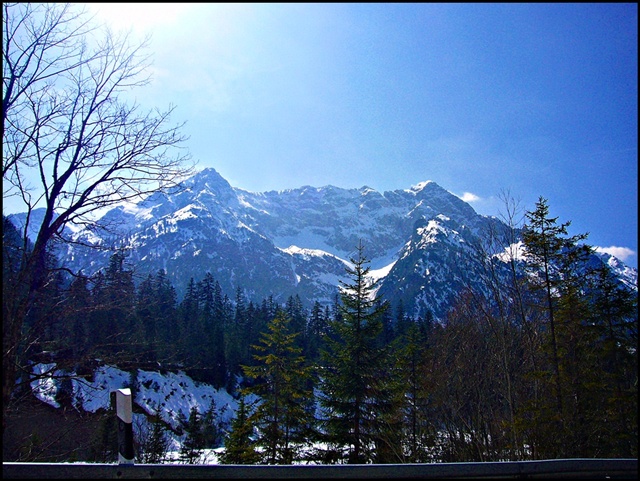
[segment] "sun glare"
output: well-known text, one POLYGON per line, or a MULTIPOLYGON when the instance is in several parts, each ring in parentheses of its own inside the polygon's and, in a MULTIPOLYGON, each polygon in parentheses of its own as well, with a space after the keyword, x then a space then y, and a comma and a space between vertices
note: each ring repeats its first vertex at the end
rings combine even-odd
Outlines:
POLYGON ((195 4, 185 3, 91 3, 87 5, 89 12, 96 15, 96 20, 101 21, 116 29, 131 29, 140 32, 147 32, 157 26, 166 26, 179 20, 182 15, 195 4))

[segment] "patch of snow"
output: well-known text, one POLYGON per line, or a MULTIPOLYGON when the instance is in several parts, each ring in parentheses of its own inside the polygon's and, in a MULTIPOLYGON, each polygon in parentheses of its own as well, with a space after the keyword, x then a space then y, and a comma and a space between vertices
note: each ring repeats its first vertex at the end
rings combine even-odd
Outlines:
POLYGON ((290 255, 299 255, 305 260, 309 260, 313 257, 324 257, 326 256, 334 258, 340 261, 346 265, 352 267, 351 263, 329 252, 320 249, 316 249, 302 248, 295 245, 291 245, 286 248, 278 248, 282 251, 290 255))
POLYGON ((505 247, 504 251, 494 255, 499 260, 506 263, 512 260, 524 259, 526 253, 524 243, 520 241, 514 244, 510 244, 509 246, 505 247))
POLYGON ((419 192, 424 189, 427 185, 433 182, 434 181, 428 180, 427 181, 423 181, 418 183, 418 184, 411 186, 410 189, 406 189, 404 190, 405 192, 414 193, 414 194, 419 192))
POLYGON ((376 281, 377 281, 387 276, 397 261, 398 260, 393 260, 391 263, 378 269, 371 269, 369 272, 369 277, 376 281))
MULTIPOLYGON (((56 408, 60 407, 59 403, 55 399, 58 391, 58 387, 53 378, 48 375, 46 377, 38 378, 34 380, 30 383, 33 394, 40 400, 56 408)), ((43 363, 33 366, 32 372, 34 376, 41 376, 46 373, 48 374, 53 373, 56 363, 43 363)))
POLYGON ((174 212, 172 216, 168 220, 168 222, 174 224, 179 221, 185 220, 190 218, 197 219, 198 217, 192 210, 202 210, 194 204, 191 204, 174 212))
POLYGON ((372 188, 367 186, 363 186, 361 191, 361 195, 364 196, 372 193, 381 195, 379 192, 372 188))
POLYGON ((262 214, 271 215, 269 212, 263 209, 256 208, 256 207, 247 201, 244 195, 238 195, 238 201, 240 206, 262 213, 262 214))
POLYGON ((325 241, 326 237, 325 235, 314 232, 312 227, 305 227, 296 234, 295 235, 279 236, 274 236, 272 240, 275 246, 283 250, 291 246, 301 246, 300 248, 317 250, 326 252, 340 258, 345 258, 349 255, 332 246, 328 245, 325 241))
POLYGON ((109 409, 110 405, 110 392, 129 386, 130 374, 126 372, 111 366, 105 365, 98 367, 94 373, 93 381, 90 383, 86 381, 75 379, 72 381, 74 386, 74 396, 81 401, 81 405, 84 410, 90 412, 95 412, 101 409, 109 409))
POLYGON ((137 204, 132 202, 123 202, 122 205, 123 212, 134 215, 136 218, 141 219, 147 220, 152 218, 153 216, 151 213, 155 208, 161 206, 161 204, 159 204, 147 207, 141 207, 137 204))
POLYGON ((292 255, 297 254, 301 255, 307 261, 311 256, 315 256, 322 257, 326 255, 330 255, 329 253, 323 250, 317 249, 302 248, 295 245, 290 245, 290 246, 281 250, 287 253, 292 255))

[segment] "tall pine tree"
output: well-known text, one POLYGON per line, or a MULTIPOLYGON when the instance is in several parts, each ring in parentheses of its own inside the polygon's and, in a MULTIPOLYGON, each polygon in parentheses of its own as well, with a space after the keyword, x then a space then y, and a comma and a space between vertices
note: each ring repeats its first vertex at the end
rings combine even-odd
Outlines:
POLYGON ((188 420, 181 419, 182 426, 186 434, 182 442, 180 450, 180 459, 187 464, 195 464, 200 457, 205 447, 204 426, 203 419, 196 406, 192 406, 188 420))
POLYGON ((331 331, 327 339, 328 347, 322 353, 323 366, 320 374, 322 395, 320 401, 324 411, 324 422, 328 443, 335 448, 333 455, 339 459, 345 457, 349 464, 359 464, 375 461, 375 442, 382 429, 380 417, 388 408, 387 403, 388 393, 385 376, 386 369, 385 348, 381 342, 383 326, 381 318, 388 305, 378 301, 374 295, 375 286, 368 275, 370 270, 363 246, 360 241, 355 258, 349 259, 354 267, 345 269, 350 280, 341 283, 339 314, 330 324, 331 331))
POLYGON ((568 236, 569 222, 559 224, 556 217, 550 217, 547 200, 540 196, 534 211, 525 213, 527 222, 523 230, 523 240, 526 247, 526 260, 532 291, 539 293, 540 310, 546 318, 546 323, 541 331, 549 349, 549 363, 548 378, 544 368, 539 374, 540 380, 549 387, 548 397, 542 397, 533 412, 538 427, 542 426, 543 438, 536 441, 545 457, 566 457, 591 456, 589 448, 594 412, 591 408, 599 397, 593 383, 598 383, 592 350, 595 340, 592 330, 588 325, 592 308, 585 293, 591 271, 588 262, 592 249, 582 242, 587 238, 587 234, 568 236), (553 400, 553 404, 548 404, 547 399, 553 400))
POLYGON ((555 397, 558 411, 562 416, 562 395, 559 362, 556 315, 557 305, 557 298, 554 294, 561 280, 558 267, 567 253, 566 248, 576 246, 578 242, 584 239, 586 235, 567 237, 567 232, 570 222, 557 225, 557 217, 553 218, 549 216, 549 208, 547 199, 540 197, 534 211, 530 211, 525 214, 527 221, 523 230, 523 241, 526 247, 528 268, 533 274, 531 278, 535 281, 533 285, 543 292, 549 329, 551 350, 551 361, 555 386, 555 397))
POLYGON ((313 398, 313 392, 306 386, 312 371, 301 354, 302 348, 295 345, 296 338, 300 332, 290 332, 289 326, 291 321, 282 311, 268 326, 268 333, 263 333, 259 345, 252 346, 258 354, 253 355, 259 364, 252 366, 243 366, 244 373, 249 378, 255 380, 255 384, 247 388, 245 392, 258 395, 261 400, 251 418, 259 433, 257 443, 264 448, 263 462, 270 464, 290 464, 294 461, 301 459, 303 445, 313 442, 313 406, 309 403, 313 398))

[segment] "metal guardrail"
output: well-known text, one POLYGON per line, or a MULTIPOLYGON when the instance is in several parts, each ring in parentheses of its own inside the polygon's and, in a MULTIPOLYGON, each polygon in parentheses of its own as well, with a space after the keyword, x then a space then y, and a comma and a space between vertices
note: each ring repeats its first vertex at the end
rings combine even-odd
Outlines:
POLYGON ((207 478, 224 479, 430 479, 632 479, 638 479, 638 459, 559 459, 554 460, 466 463, 358 465, 218 465, 148 464, 129 465, 119 464, 60 463, 3 463, 3 479, 139 479, 170 478, 193 479, 207 478))

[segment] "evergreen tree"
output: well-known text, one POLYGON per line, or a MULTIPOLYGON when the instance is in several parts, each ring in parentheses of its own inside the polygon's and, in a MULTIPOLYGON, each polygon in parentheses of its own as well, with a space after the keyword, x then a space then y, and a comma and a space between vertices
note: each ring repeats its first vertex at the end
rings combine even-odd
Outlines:
POLYGON ((74 354, 77 359, 81 359, 87 353, 89 344, 89 329, 88 314, 92 311, 91 294, 89 287, 89 279, 79 272, 74 278, 70 286, 68 294, 66 298, 65 309, 67 321, 71 327, 71 344, 74 354))
POLYGON ((307 315, 299 295, 289 296, 286 303, 285 310, 287 316, 290 320, 291 325, 290 329, 294 332, 300 333, 297 339, 298 346, 302 347, 302 353, 305 357, 309 357, 309 346, 307 322, 307 315))
POLYGON ((168 434, 168 429, 158 415, 151 415, 142 427, 140 427, 134 435, 134 440, 136 440, 136 452, 138 461, 143 464, 159 464, 165 462, 170 445, 170 438, 168 434))
MULTIPOLYGON (((242 331, 243 335, 243 344, 246 343, 249 347, 259 341, 260 332, 255 329, 258 322, 259 314, 259 310, 251 300, 249 303, 246 309, 245 323, 244 328, 242 331)), ((252 364, 252 357, 250 353, 250 348, 247 351, 246 360, 243 356, 242 364, 252 364)))
POLYGON ((244 395, 239 400, 238 409, 231 425, 231 429, 225 439, 225 449, 219 458, 221 464, 256 464, 260 462, 261 457, 255 448, 255 444, 252 437, 254 429, 253 425, 249 420, 251 406, 247 406, 244 395))
POLYGON ((97 354, 105 349, 102 345, 106 342, 102 338, 104 323, 108 322, 105 308, 106 302, 106 282, 104 273, 101 269, 91 279, 92 286, 91 291, 91 304, 96 308, 89 312, 89 320, 88 324, 89 336, 89 347, 96 350, 97 354))
POLYGON ((157 338, 159 330, 158 322, 158 318, 160 314, 159 308, 154 290, 152 274, 149 274, 140 284, 137 290, 136 314, 138 323, 139 333, 143 345, 140 346, 141 354, 141 359, 148 362, 156 360, 157 342, 157 338))
POLYGON ((219 389, 224 386, 227 381, 227 375, 228 365, 225 353, 225 327, 228 323, 229 313, 229 307, 225 305, 225 298, 222 294, 221 287, 216 279, 214 286, 213 309, 211 313, 211 323, 208 325, 207 330, 209 336, 208 341, 211 352, 212 384, 219 389))
POLYGON ((116 252, 111 257, 103 277, 99 279, 100 285, 96 285, 97 290, 95 303, 99 325, 97 334, 100 340, 101 352, 110 355, 120 352, 125 346, 128 353, 132 353, 136 339, 130 337, 137 331, 135 324, 135 301, 136 291, 133 279, 133 272, 125 263, 126 255, 121 252, 116 252))
MULTIPOLYGON (((598 275, 591 262, 592 248, 580 242, 587 238, 586 234, 567 236, 567 228, 571 223, 557 224, 557 218, 549 218, 546 200, 541 198, 533 212, 527 214, 530 224, 525 227, 523 237, 527 250, 531 284, 534 292, 542 291, 544 300, 544 309, 547 319, 548 332, 542 331, 550 346, 551 384, 545 383, 544 369, 538 375, 538 379, 551 388, 549 393, 556 403, 552 406, 546 404, 544 395, 531 409, 537 427, 535 432, 538 437, 535 443, 544 457, 591 457, 600 455, 603 451, 603 414, 609 409, 603 402, 605 392, 610 391, 607 385, 607 379, 611 379, 603 368, 605 337, 598 330, 602 316, 598 311, 602 304, 594 300, 593 295, 598 289, 594 289, 592 279, 598 275)), ((599 285, 606 291, 606 283, 599 285)))
POLYGON ((395 322, 395 335, 398 337, 404 336, 407 332, 409 324, 408 316, 404 308, 404 304, 401 298, 398 302, 396 309, 395 322))
POLYGON ((201 352, 201 348, 200 344, 204 336, 204 330, 200 322, 199 307, 196 282, 192 277, 187 286, 185 294, 178 310, 180 336, 178 340, 179 349, 183 355, 183 360, 187 367, 187 372, 191 373, 194 366, 198 365, 198 356, 201 352))
POLYGON ((219 419, 220 413, 218 411, 215 401, 212 399, 208 409, 204 414, 202 419, 203 423, 203 440, 205 448, 218 448, 222 440, 222 433, 221 424, 219 419))
POLYGON ((599 354, 597 371, 600 403, 593 408, 598 408, 599 434, 595 441, 600 449, 598 456, 615 457, 638 457, 638 391, 637 387, 638 371, 638 295, 637 291, 621 283, 608 266, 603 264, 595 273, 590 294, 593 311, 590 323, 597 337, 596 349, 599 354))
POLYGON ((146 362, 166 361, 175 355, 177 349, 175 343, 179 336, 179 330, 177 324, 177 305, 175 289, 169 280, 164 269, 160 269, 154 276, 150 274, 141 282, 137 289, 136 308, 137 331, 139 360, 146 362))
POLYGON ((301 333, 289 331, 290 320, 285 313, 280 313, 268 326, 268 332, 263 334, 259 345, 252 346, 255 351, 263 354, 254 354, 254 358, 260 363, 255 366, 242 366, 247 377, 256 381, 254 385, 246 388, 244 392, 256 394, 261 400, 250 420, 258 429, 257 445, 264 447, 263 461, 268 464, 289 464, 301 458, 300 448, 312 441, 313 415, 312 406, 308 402, 313 399, 313 392, 306 387, 312 371, 305 364, 305 358, 301 354, 302 348, 295 346, 295 338, 301 333))
POLYGON ((189 417, 187 421, 183 421, 183 428, 186 435, 182 443, 180 450, 180 459, 188 464, 195 464, 200 457, 205 446, 203 423, 202 417, 196 406, 192 406, 189 417))
POLYGON ((403 395, 401 405, 404 416, 402 444, 406 446, 403 452, 403 461, 412 463, 433 461, 433 449, 436 444, 436 439, 438 427, 435 422, 435 413, 432 405, 433 377, 431 371, 431 353, 429 349, 428 331, 417 323, 411 323, 407 329, 396 359, 399 374, 398 378, 403 395))
POLYGON ((93 433, 89 450, 89 460, 98 463, 113 463, 117 461, 118 457, 118 419, 115 411, 115 407, 110 406, 107 411, 100 414, 97 423, 97 427, 93 433))
POLYGON ((199 325, 202 330, 201 337, 196 344, 200 363, 201 374, 199 379, 210 383, 219 388, 224 385, 226 377, 226 362, 224 348, 224 324, 223 309, 220 302, 219 284, 208 271, 204 278, 198 285, 199 309, 199 325))
POLYGON ((256 344, 260 341, 260 337, 263 333, 268 331, 268 324, 275 318, 277 310, 273 312, 271 310, 268 299, 263 299, 258 309, 257 307, 252 322, 252 344, 256 344))
POLYGON ((159 360, 163 362, 171 360, 176 354, 175 341, 180 335, 177 316, 177 294, 175 288, 169 279, 164 269, 159 269, 155 276, 153 285, 158 314, 157 328, 158 330, 158 352, 159 360))
POLYGON ((239 286, 236 291, 235 313, 233 318, 233 322, 227 327, 225 334, 227 335, 226 349, 226 353, 227 366, 232 377, 241 373, 241 365, 246 364, 250 362, 249 349, 250 343, 248 330, 248 319, 246 299, 242 290, 239 286))
POLYGON ((315 301, 311 313, 309 324, 309 352, 308 357, 310 361, 316 361, 319 356, 320 349, 324 347, 322 343, 322 339, 326 335, 328 328, 326 311, 323 310, 321 304, 317 301, 315 301))
POLYGON ((381 429, 379 416, 387 411, 386 399, 389 395, 387 389, 385 349, 381 344, 382 323, 381 318, 388 305, 384 303, 378 303, 373 295, 374 285, 367 276, 370 270, 362 243, 357 246, 357 257, 349 259, 354 267, 345 269, 351 281, 341 283, 341 302, 338 316, 330 323, 331 333, 327 338, 328 349, 322 352, 323 367, 321 371, 321 404, 325 411, 325 428, 329 444, 338 448, 347 450, 346 458, 349 463, 366 463, 375 460, 374 442, 381 429))
POLYGON ((543 291, 548 319, 551 351, 551 362, 555 387, 554 397, 556 401, 558 415, 562 417, 563 413, 562 398, 562 382, 560 378, 556 314, 557 307, 555 294, 556 289, 562 281, 559 268, 565 257, 576 250, 578 242, 585 239, 586 235, 567 237, 567 232, 570 222, 558 225, 557 217, 553 218, 549 217, 549 210, 548 201, 540 196, 534 211, 530 211, 525 214, 527 221, 523 230, 523 239, 527 252, 527 261, 529 269, 532 273, 532 278, 536 281, 533 285, 543 291))

